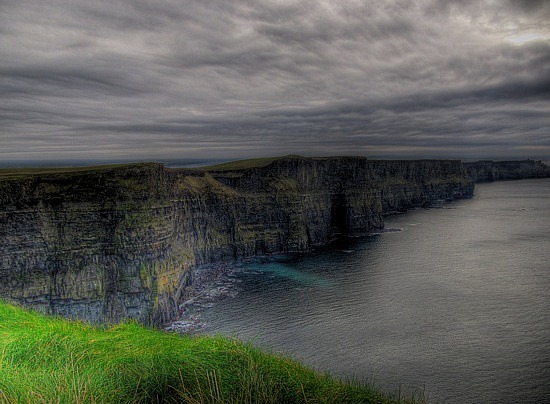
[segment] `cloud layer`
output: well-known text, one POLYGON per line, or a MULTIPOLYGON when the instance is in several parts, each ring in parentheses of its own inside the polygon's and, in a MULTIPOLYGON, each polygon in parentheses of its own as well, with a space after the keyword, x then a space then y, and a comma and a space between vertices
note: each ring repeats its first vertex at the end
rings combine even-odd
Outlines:
POLYGON ((92 0, 0 0, 0 159, 128 158, 145 159, 180 158, 229 158, 297 153, 308 155, 356 154, 377 157, 427 157, 492 158, 529 157, 550 159, 550 5, 547 1, 358 1, 212 0, 208 1, 92 0))

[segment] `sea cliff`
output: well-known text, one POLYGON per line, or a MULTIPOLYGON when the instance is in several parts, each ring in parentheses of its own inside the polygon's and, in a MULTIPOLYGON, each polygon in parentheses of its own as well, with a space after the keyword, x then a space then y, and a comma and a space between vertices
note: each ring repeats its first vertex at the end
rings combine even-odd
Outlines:
POLYGON ((47 312, 98 323, 119 321, 130 318, 146 324, 161 324, 177 317, 179 304, 188 296, 189 286, 208 273, 206 265, 227 262, 261 254, 307 250, 327 243, 338 235, 364 234, 383 227, 383 216, 394 212, 432 204, 436 201, 472 197, 474 184, 459 161, 431 160, 405 161, 376 161, 358 157, 318 158, 288 157, 254 160, 199 169, 168 169, 160 164, 152 163, 68 169, 34 170, 0 170, 0 298, 47 312))
POLYGON ((507 161, 498 161, 486 160, 464 163, 467 172, 476 183, 500 181, 501 180, 512 180, 534 178, 545 178, 550 177, 550 168, 540 160, 529 160, 507 161))

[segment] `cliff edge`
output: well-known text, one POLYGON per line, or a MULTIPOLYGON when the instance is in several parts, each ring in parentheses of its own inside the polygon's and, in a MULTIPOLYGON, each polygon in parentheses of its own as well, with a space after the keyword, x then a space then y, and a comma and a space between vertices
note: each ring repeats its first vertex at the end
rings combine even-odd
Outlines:
POLYGON ((188 296, 189 286, 198 280, 202 265, 229 261, 261 254, 307 250, 325 244, 338 235, 364 234, 383 227, 383 215, 420 206, 426 206, 436 201, 472 197, 474 184, 459 161, 431 160, 405 161, 374 161, 359 157, 317 158, 288 157, 250 160, 199 169, 168 169, 156 163, 66 169, 32 170, 0 170, 0 297, 53 314, 96 322, 116 322, 130 318, 146 324, 161 324, 177 317, 179 304, 188 296))

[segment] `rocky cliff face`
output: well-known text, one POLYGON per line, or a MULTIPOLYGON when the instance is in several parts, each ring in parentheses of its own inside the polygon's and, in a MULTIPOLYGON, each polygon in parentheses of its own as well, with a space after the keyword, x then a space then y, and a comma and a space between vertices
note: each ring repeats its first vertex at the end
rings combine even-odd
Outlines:
POLYGON ((164 323, 178 314, 178 306, 187 294, 188 286, 201 276, 201 265, 224 262, 260 254, 306 250, 326 243, 339 234, 363 234, 382 227, 385 214, 431 203, 437 200, 448 200, 473 196, 473 184, 459 161, 372 161, 361 158, 334 158, 312 159, 300 157, 287 157, 241 167, 222 166, 201 170, 169 170, 158 164, 146 164, 39 172, 35 171, 0 171, 0 297, 48 312, 95 322, 114 322, 131 317, 143 323, 164 323))
POLYGON ((496 161, 487 160, 482 161, 463 163, 468 173, 476 183, 497 181, 502 180, 512 180, 532 178, 543 178, 550 177, 550 167, 544 164, 540 161, 531 160, 513 161, 496 161))

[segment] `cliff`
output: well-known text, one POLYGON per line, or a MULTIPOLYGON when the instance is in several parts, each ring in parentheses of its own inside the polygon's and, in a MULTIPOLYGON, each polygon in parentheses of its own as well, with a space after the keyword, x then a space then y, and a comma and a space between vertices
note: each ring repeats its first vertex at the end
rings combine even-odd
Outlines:
POLYGON ((550 167, 539 161, 532 160, 512 161, 496 161, 486 160, 482 161, 463 163, 467 171, 475 183, 490 182, 504 180, 512 180, 532 178, 545 178, 550 177, 550 167))
POLYGON ((116 322, 130 317, 146 324, 165 322, 177 316, 179 304, 186 298, 190 285, 209 273, 202 265, 230 261, 259 254, 307 250, 326 243, 339 234, 363 234, 382 227, 384 214, 446 200, 473 196, 473 184, 459 161, 371 161, 364 158, 308 158, 289 156, 284 158, 252 160, 202 169, 169 169, 153 163, 73 169, 31 170, 0 170, 0 296, 5 299, 38 309, 44 312, 96 322, 116 322))

